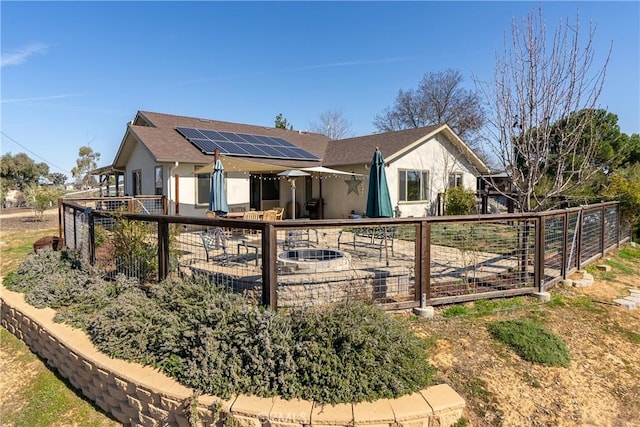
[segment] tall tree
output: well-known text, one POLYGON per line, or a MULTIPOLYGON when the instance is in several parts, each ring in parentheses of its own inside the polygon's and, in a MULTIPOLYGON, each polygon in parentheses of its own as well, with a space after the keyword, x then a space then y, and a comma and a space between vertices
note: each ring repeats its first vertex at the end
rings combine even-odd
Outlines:
POLYGON ((90 174, 90 171, 97 168, 97 161, 99 161, 101 154, 98 152, 94 152, 92 148, 88 146, 81 146, 78 153, 78 157, 76 161, 76 165, 71 171, 73 176, 82 188, 90 188, 96 185, 96 181, 94 176, 90 174))
POLYGON ((479 95, 474 91, 463 88, 463 76, 458 70, 447 69, 436 73, 432 72, 425 74, 417 89, 399 90, 394 104, 375 117, 373 124, 379 132, 392 131, 434 125, 447 124, 463 139, 468 142, 473 143, 478 132, 485 123, 485 115, 479 95))
POLYGON ((21 191, 31 184, 37 183, 40 177, 48 176, 49 168, 46 163, 35 163, 34 160, 24 153, 19 153, 14 156, 7 152, 0 160, 0 176, 8 188, 12 189, 16 189, 21 191))
POLYGON ((275 128, 287 129, 288 130, 293 130, 293 126, 288 122, 286 118, 284 118, 282 113, 280 113, 276 116, 275 121, 275 128))
POLYGON ((520 207, 523 211, 540 210, 558 205, 560 197, 583 185, 596 170, 592 163, 598 147, 597 132, 586 132, 594 121, 597 102, 602 90, 611 49, 607 53, 601 66, 594 67, 595 52, 593 46, 595 30, 592 26, 585 36, 581 34, 578 16, 573 23, 560 21, 549 41, 542 10, 530 10, 523 20, 513 20, 510 40, 506 40, 503 55, 497 57, 493 82, 481 84, 489 107, 490 139, 501 167, 512 175, 513 184, 517 191, 520 207), (552 170, 558 171, 543 192, 535 192, 538 186, 552 170))
POLYGON ((52 173, 50 174, 50 178, 52 182, 55 186, 60 186, 64 185, 67 180, 67 176, 64 174, 56 172, 57 173, 52 173))
POLYGON ((341 110, 329 110, 320 114, 318 121, 310 123, 309 130, 312 132, 323 134, 333 140, 341 139, 352 136, 352 124, 350 120, 346 119, 341 110))

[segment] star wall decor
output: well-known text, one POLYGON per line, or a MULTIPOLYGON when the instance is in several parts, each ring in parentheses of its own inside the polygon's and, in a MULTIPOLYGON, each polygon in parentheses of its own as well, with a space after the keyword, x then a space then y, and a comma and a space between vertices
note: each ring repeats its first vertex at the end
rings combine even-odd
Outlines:
POLYGON ((344 182, 348 185, 348 189, 347 194, 348 195, 353 192, 357 195, 359 195, 359 187, 362 181, 362 180, 358 179, 353 175, 352 174, 351 179, 347 180, 344 182))

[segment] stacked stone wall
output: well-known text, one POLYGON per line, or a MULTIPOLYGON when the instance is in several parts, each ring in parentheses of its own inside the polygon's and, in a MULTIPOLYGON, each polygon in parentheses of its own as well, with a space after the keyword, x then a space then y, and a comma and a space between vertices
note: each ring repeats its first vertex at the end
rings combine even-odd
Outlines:
POLYGON ((238 396, 226 401, 210 395, 200 395, 193 406, 194 392, 152 368, 111 358, 98 351, 82 331, 52 321, 56 311, 49 309, 37 309, 24 302, 23 295, 1 288, 0 321, 3 327, 27 344, 32 351, 40 356, 78 391, 121 424, 136 426, 191 426, 191 422, 203 426, 223 426, 225 417, 231 416, 239 427, 353 426, 357 425, 405 427, 425 427, 448 426, 456 422, 462 414, 466 402, 454 391, 444 383, 398 399, 357 404, 321 405, 309 401, 238 396))

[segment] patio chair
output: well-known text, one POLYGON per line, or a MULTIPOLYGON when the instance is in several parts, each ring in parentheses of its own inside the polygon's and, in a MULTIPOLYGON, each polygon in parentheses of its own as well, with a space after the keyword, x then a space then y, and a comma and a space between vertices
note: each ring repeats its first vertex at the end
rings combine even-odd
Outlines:
POLYGON ((258 211, 245 211, 242 219, 247 220, 260 220, 261 213, 258 211))
POLYGON ((276 220, 283 220, 285 208, 281 207, 276 207, 272 209, 276 211, 276 220))
POLYGON ((216 258, 215 251, 222 250, 222 260, 227 263, 229 262, 228 246, 227 244, 228 238, 221 227, 216 227, 210 230, 200 232, 199 234, 202 240, 206 256, 206 261, 215 260, 216 258))
POLYGON ((263 213, 262 220, 267 221, 275 221, 277 218, 277 212, 274 210, 268 210, 263 213))

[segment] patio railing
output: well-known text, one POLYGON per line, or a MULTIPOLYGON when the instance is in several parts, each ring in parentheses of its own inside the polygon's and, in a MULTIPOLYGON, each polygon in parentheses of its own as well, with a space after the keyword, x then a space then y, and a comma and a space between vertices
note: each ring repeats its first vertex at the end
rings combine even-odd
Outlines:
POLYGON ((389 308, 405 308, 543 291, 630 238, 630 226, 621 222, 619 203, 614 202, 543 213, 387 219, 262 221, 201 217, 187 217, 100 210, 63 199, 60 204, 63 234, 67 247, 78 250, 84 259, 96 265, 107 275, 124 274, 146 281, 156 281, 171 275, 198 275, 207 277, 216 285, 241 294, 259 303, 275 307, 308 306, 354 299, 367 299, 389 308))

